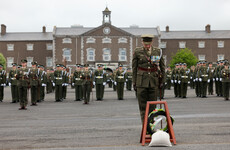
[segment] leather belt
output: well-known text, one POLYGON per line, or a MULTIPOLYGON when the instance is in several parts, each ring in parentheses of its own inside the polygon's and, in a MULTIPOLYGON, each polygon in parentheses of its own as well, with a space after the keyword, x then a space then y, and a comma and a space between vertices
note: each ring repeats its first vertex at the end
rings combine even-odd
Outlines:
POLYGON ((138 67, 139 70, 149 72, 156 72, 158 70, 157 67, 151 68, 146 68, 138 67))

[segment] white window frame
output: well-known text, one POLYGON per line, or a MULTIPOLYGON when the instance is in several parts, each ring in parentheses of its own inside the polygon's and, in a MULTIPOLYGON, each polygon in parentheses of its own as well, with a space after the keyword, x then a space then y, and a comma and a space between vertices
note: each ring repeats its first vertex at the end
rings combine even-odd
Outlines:
POLYGON ((52 67, 53 65, 53 58, 51 57, 46 57, 46 67, 52 67), (49 61, 50 61, 50 62, 49 63, 49 61))
POLYGON ((179 48, 184 49, 182 48, 186 48, 186 42, 184 41, 180 41, 179 44, 179 48))
POLYGON ((102 43, 112 43, 112 39, 107 37, 106 37, 102 39, 102 43))
POLYGON ((111 49, 107 48, 104 48, 103 51, 103 61, 111 61, 111 49), (107 60, 104 58, 108 57, 108 60, 107 60), (109 52, 108 53, 106 52, 108 49, 109 52))
POLYGON ((27 44, 27 50, 30 51, 34 50, 34 44, 27 44))
POLYGON ((198 60, 201 61, 205 60, 205 58, 206 56, 202 54, 200 55, 198 55, 198 60))
POLYGON ((128 39, 123 37, 122 37, 118 39, 118 43, 128 43, 128 39))
POLYGON ((53 44, 51 43, 47 43, 46 45, 46 49, 49 50, 53 50, 53 44))
POLYGON ((126 48, 119 48, 119 50, 118 61, 127 61, 127 52, 126 48), (125 52, 125 55, 121 54, 124 52, 125 52), (124 56, 125 59, 123 59, 124 56))
POLYGON ((95 49, 91 48, 88 48, 87 51, 87 61, 95 61, 95 49), (93 52, 93 55, 92 55, 89 53, 93 52), (92 59, 89 58, 93 57, 92 58, 92 59))
POLYGON ((167 42, 161 42, 160 44, 160 48, 166 48, 167 46, 167 42))
POLYGON ((7 67, 12 67, 12 63, 14 63, 14 57, 7 57, 7 67), (10 62, 10 60, 11 60, 11 61, 10 62))
POLYGON ((72 39, 70 38, 63 38, 62 41, 62 43, 72 43, 72 39))
POLYGON ((220 48, 224 48, 224 41, 217 41, 217 47, 220 48))
POLYGON ((27 57, 27 67, 32 67, 32 64, 31 64, 33 61, 33 57, 27 57))
POLYGON ((218 54, 217 57, 218 62, 220 60, 224 60, 224 54, 218 54))
POLYGON ((73 61, 72 60, 71 57, 72 59, 72 49, 68 48, 64 48, 63 50, 62 57, 63 55, 63 60, 65 60, 69 62, 73 61), (64 54, 65 50, 66 51, 69 50, 70 52, 70 54, 68 55, 64 54), (65 59, 66 58, 68 59, 65 59))
POLYGON ((205 48, 205 41, 199 41, 198 44, 198 48, 205 48))
POLYGON ((96 39, 92 37, 90 37, 86 39, 86 43, 96 43, 96 39))
POLYGON ((7 51, 14 51, 14 44, 7 44, 7 51))

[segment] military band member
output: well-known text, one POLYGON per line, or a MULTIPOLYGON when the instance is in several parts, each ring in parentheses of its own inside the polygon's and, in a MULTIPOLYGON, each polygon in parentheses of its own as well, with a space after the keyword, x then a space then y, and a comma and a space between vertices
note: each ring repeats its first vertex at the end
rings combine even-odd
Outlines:
POLYGON ((31 106, 36 106, 38 94, 38 86, 39 82, 38 84, 39 80, 38 82, 39 70, 37 68, 37 62, 32 62, 31 65, 32 63, 32 67, 29 72, 30 87, 31 89, 31 106))
POLYGON ((40 101, 44 101, 45 97, 45 87, 47 87, 47 74, 44 69, 44 66, 42 65, 40 65, 39 68, 42 72, 41 75, 41 80, 40 95, 40 101))
POLYGON ((28 103, 27 91, 29 86, 29 75, 30 69, 27 68, 27 60, 23 59, 22 61, 21 59, 21 63, 22 67, 19 69, 18 70, 16 77, 18 85, 18 90, 20 103, 20 107, 19 110, 24 110, 28 109, 26 107, 28 103))
POLYGON ((81 66, 80 64, 76 64, 76 69, 73 75, 72 82, 72 84, 75 88, 75 101, 81 101, 81 100, 83 96, 83 91, 82 87, 83 83, 83 79, 82 77, 83 75, 81 70, 81 66))
POLYGON ((19 102, 18 91, 17 81, 16 77, 17 73, 17 65, 16 63, 12 63, 12 68, 9 73, 8 80, 9 78, 9 85, 11 88, 12 102, 10 103, 15 103, 19 102))
POLYGON ((90 100, 90 94, 92 87, 92 74, 90 70, 89 72, 88 66, 89 68, 89 64, 85 64, 84 67, 85 67, 84 69, 84 73, 82 79, 83 77, 83 90, 84 104, 88 104, 90 100))
POLYGON ((181 96, 182 98, 186 98, 187 94, 187 89, 188 85, 190 82, 190 73, 188 67, 187 69, 187 64, 185 63, 183 63, 182 68, 180 72, 181 76, 181 96))
POLYGON ((116 76, 115 83, 117 86, 117 94, 118 100, 123 100, 124 92, 125 75, 125 73, 122 68, 124 66, 121 64, 119 64, 119 68, 117 72, 116 71, 116 76))
MULTIPOLYGON (((162 56, 162 50, 152 46, 153 42, 153 35, 142 35, 142 42, 143 46, 142 47, 138 47, 134 50, 132 63, 133 77, 133 85, 135 90, 137 90, 137 94, 139 105, 140 114, 142 122, 144 121, 146 105, 147 101, 156 101, 157 99, 158 93, 158 89, 162 87, 163 87, 164 79, 161 78, 165 76, 165 67, 164 60, 162 56)), ((154 110, 156 106, 150 105, 150 112, 154 110)))
POLYGON ((223 91, 224 95, 225 100, 229 100, 229 95, 230 81, 230 73, 229 64, 230 63, 226 62, 224 64, 224 69, 222 69, 221 74, 222 81, 223 87, 224 93, 223 91))
POLYGON ((126 85, 126 89, 130 91, 131 91, 132 87, 132 74, 133 74, 131 70, 131 68, 127 68, 127 70, 125 74, 126 85))
POLYGON ((61 64, 57 64, 56 66, 56 70, 54 72, 54 78, 55 94, 55 101, 57 102, 61 102, 63 101, 62 96, 62 92, 63 76, 63 71, 61 69, 61 64))
POLYGON ((201 88, 201 96, 202 98, 206 98, 207 96, 206 97, 207 93, 207 83, 209 79, 208 73, 208 69, 206 65, 206 61, 203 61, 202 64, 202 66, 200 67, 198 75, 201 88))
POLYGON ((6 72, 3 68, 3 66, 4 65, 0 64, 0 102, 2 102, 4 97, 4 88, 6 85, 6 72))
POLYGON ((96 87, 96 96, 97 100, 102 100, 104 95, 104 87, 106 84, 106 75, 103 70, 103 65, 101 64, 96 65, 98 66, 98 68, 95 72, 94 77, 94 81, 93 83, 96 87))
POLYGON ((208 65, 208 73, 209 77, 208 84, 208 93, 209 95, 213 95, 213 84, 214 80, 213 82, 214 76, 214 72, 215 68, 212 66, 212 62, 209 62, 208 65))

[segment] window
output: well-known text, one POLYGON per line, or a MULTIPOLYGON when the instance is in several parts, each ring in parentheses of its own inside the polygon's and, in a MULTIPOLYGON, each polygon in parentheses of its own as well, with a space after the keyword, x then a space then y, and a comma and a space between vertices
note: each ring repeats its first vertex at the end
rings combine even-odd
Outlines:
POLYGON ((217 41, 218 47, 219 48, 224 48, 224 41, 217 41))
POLYGON ((14 44, 7 44, 7 50, 10 51, 14 51, 14 44))
POLYGON ((31 67, 33 65, 31 64, 33 61, 33 57, 27 57, 27 67, 31 67))
POLYGON ((71 49, 67 48, 64 48, 63 51, 63 60, 70 61, 71 61, 71 49))
POLYGON ((46 46, 47 50, 53 50, 53 46, 52 43, 47 43, 46 46))
POLYGON ((119 61, 127 61, 126 49, 124 48, 119 48, 119 53, 118 58, 119 56, 119 61))
POLYGON ((205 48, 205 42, 203 41, 199 41, 198 44, 198 48, 205 48))
POLYGON ((91 37, 90 37, 88 39, 87 37, 86 43, 95 43, 96 41, 96 39, 91 37))
POLYGON ((7 67, 12 67, 12 63, 14 63, 14 57, 7 57, 7 67))
POLYGON ((108 48, 104 48, 103 51, 103 60, 106 61, 110 61, 111 59, 111 50, 108 48))
POLYGON ((198 55, 199 62, 200 61, 206 60, 205 59, 205 55, 198 55))
POLYGON ((35 44, 27 44, 27 50, 33 50, 33 45, 35 44))
POLYGON ((222 54, 218 54, 217 57, 218 62, 220 60, 224 60, 224 55, 222 54))
POLYGON ((127 43, 128 39, 127 41, 127 38, 122 37, 118 39, 118 43, 127 43))
POLYGON ((72 43, 72 39, 70 38, 63 38, 62 43, 72 43))
POLYGON ((87 51, 87 61, 95 61, 95 49, 92 48, 88 48, 87 51))
POLYGON ((179 48, 186 48, 186 42, 179 42, 179 48))
POLYGON ((53 61, 52 57, 46 57, 46 66, 48 67, 52 67, 53 65, 53 61))
POLYGON ((112 43, 110 38, 107 37, 102 39, 102 43, 112 43))
POLYGON ((161 42, 160 44, 160 48, 166 48, 167 42, 161 42))

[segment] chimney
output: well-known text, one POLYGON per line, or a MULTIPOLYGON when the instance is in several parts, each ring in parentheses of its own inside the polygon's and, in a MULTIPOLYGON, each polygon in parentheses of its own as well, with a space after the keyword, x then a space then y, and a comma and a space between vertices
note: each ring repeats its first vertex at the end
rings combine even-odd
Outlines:
POLYGON ((166 32, 169 32, 169 26, 166 26, 166 32))
POLYGON ((205 26, 205 30, 207 33, 211 33, 211 28, 209 24, 205 26))
POLYGON ((1 35, 5 35, 6 33, 6 25, 2 24, 1 25, 1 35))
POLYGON ((47 27, 43 26, 42 31, 44 33, 46 33, 46 28, 47 27))

